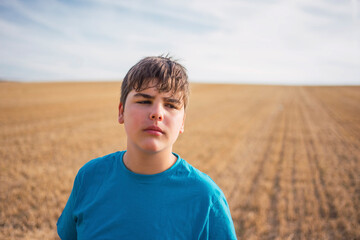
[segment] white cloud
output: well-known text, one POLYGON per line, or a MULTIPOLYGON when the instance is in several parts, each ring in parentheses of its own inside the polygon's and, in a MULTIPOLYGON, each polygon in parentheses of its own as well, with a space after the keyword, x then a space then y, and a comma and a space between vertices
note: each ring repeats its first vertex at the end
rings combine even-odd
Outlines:
POLYGON ((230 0, 212 1, 199 0, 189 1, 128 1, 100 0, 67 2, 38 0, 30 3, 25 1, 0 2, 0 78, 10 78, 27 80, 80 79, 120 79, 125 75, 127 70, 141 58, 148 55, 156 55, 169 52, 179 58, 189 71, 190 78, 194 80, 236 82, 294 84, 360 84, 360 68, 358 0, 336 2, 326 1, 234 1, 230 0))

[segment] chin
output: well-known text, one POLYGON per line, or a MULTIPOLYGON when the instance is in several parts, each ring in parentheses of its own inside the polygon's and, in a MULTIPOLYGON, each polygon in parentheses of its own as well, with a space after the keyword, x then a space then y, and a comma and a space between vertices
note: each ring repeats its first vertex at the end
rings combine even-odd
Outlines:
POLYGON ((141 147, 145 152, 151 153, 155 153, 159 152, 164 149, 165 148, 163 148, 157 144, 153 143, 155 144, 150 144, 148 143, 141 147))

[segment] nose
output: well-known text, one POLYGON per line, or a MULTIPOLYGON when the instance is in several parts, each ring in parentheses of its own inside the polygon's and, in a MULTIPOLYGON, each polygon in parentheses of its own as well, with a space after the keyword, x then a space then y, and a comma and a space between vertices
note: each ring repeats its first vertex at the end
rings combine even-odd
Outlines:
POLYGON ((161 108, 162 107, 154 107, 151 112, 150 115, 150 119, 153 120, 158 121, 162 121, 164 117, 163 112, 161 108))

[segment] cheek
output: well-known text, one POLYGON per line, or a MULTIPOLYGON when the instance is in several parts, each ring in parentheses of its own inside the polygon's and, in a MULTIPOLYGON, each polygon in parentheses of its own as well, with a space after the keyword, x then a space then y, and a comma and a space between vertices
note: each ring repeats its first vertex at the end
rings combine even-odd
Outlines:
POLYGON ((172 123, 172 126, 174 130, 174 132, 179 132, 182 127, 183 123, 183 116, 180 116, 176 117, 172 123))
POLYGON ((141 115, 141 111, 137 111, 136 109, 129 108, 127 112, 125 113, 124 118, 124 123, 126 127, 131 128, 138 126, 140 126, 143 119, 144 118, 142 114, 141 115))

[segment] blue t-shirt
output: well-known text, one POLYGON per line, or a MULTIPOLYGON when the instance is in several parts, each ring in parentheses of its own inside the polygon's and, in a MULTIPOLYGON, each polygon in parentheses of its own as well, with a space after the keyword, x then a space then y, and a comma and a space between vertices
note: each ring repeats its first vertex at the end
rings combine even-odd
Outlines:
POLYGON ((124 152, 117 152, 92 160, 83 166, 79 171, 75 179, 73 189, 66 205, 57 223, 57 230, 60 237, 65 240, 70 239, 179 239, 236 239, 234 227, 227 202, 223 193, 217 185, 205 174, 196 169, 175 154, 178 158, 175 164, 166 171, 152 175, 145 175, 137 174, 127 169, 123 162, 124 152))

